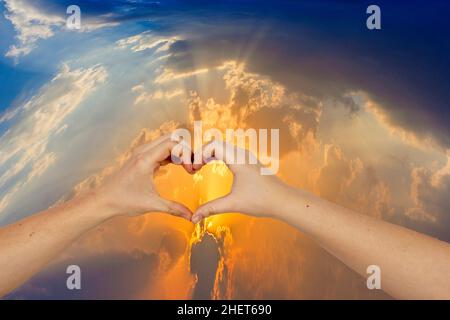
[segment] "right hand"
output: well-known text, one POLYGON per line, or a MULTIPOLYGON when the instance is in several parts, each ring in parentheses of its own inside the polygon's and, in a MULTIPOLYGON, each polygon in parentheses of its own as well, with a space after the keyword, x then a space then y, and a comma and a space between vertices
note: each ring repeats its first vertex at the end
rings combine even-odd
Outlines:
POLYGON ((247 164, 250 157, 256 157, 247 151, 222 141, 214 140, 206 145, 200 150, 204 164, 214 160, 218 160, 222 161, 226 164, 233 174, 233 185, 230 193, 224 196, 208 202, 202 205, 197 209, 192 217, 192 222, 196 223, 209 216, 220 213, 237 212, 254 216, 267 217, 275 216, 278 208, 286 196, 292 192, 291 188, 274 175, 261 175, 261 164, 247 164), (227 148, 235 148, 235 153, 240 150, 246 153, 246 164, 235 164, 233 159, 227 159, 227 148))

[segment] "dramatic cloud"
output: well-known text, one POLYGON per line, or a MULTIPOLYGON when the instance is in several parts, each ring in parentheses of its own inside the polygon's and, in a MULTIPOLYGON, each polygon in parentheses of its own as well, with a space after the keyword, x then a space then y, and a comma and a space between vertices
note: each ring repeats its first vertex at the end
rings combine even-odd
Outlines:
POLYGON ((153 92, 147 92, 144 85, 140 84, 132 88, 133 92, 139 94, 135 100, 134 105, 147 105, 151 103, 155 100, 160 100, 165 99, 169 100, 176 97, 184 94, 184 90, 180 89, 176 89, 168 91, 159 90, 159 89, 153 92))
POLYGON ((390 210, 390 191, 387 185, 378 179, 375 169, 367 166, 359 159, 347 159, 340 148, 334 145, 324 145, 324 164, 312 173, 314 184, 313 190, 321 196, 327 199, 366 214, 370 214, 376 217, 381 218, 389 216, 390 210))
POLYGON ((422 220, 429 223, 425 229, 429 232, 433 232, 443 240, 450 241, 450 235, 448 231, 450 228, 450 202, 448 198, 450 191, 450 158, 448 158, 447 165, 438 170, 433 170, 422 167, 414 168, 412 172, 411 196, 415 205, 407 210, 407 214, 415 219, 422 220))
MULTIPOLYGON (((19 43, 10 46, 9 50, 6 52, 6 56, 18 59, 19 57, 28 55, 37 46, 37 42, 42 39, 47 39, 54 36, 55 32, 65 29, 67 16, 66 11, 69 4, 66 7, 62 2, 57 8, 51 7, 54 10, 48 10, 47 3, 40 1, 18 0, 5 0, 5 7, 6 9, 5 16, 13 25, 17 33, 16 37, 19 43)), ((83 19, 80 32, 89 32, 104 27, 116 26, 117 22, 109 21, 108 16, 91 17, 83 15, 83 19)))
POLYGON ((131 156, 134 149, 140 145, 151 141, 163 135, 168 134, 172 132, 180 125, 175 122, 171 121, 165 123, 158 128, 152 130, 148 129, 142 129, 138 136, 133 140, 128 150, 122 154, 121 153, 113 163, 105 168, 99 173, 94 174, 81 182, 74 187, 75 194, 79 194, 83 192, 92 188, 98 187, 104 180, 108 176, 112 174, 122 167, 122 166, 131 156))
MULTIPOLYGON (((171 82, 189 78, 205 76, 210 81, 222 86, 230 94, 224 103, 219 102, 220 98, 211 96, 186 82, 184 87, 191 92, 188 100, 189 120, 191 126, 195 120, 201 120, 205 129, 212 128, 217 128, 225 132, 226 128, 243 129, 249 128, 264 129, 278 128, 280 132, 281 153, 304 148, 314 148, 316 144, 315 136, 321 111, 321 102, 300 93, 290 93, 279 83, 274 82, 262 75, 246 72, 244 64, 239 64, 235 60, 212 68, 188 73, 176 73, 170 70, 164 69, 161 75, 173 75, 165 81, 171 82)), ((159 75, 154 81, 159 84, 161 79, 159 75)))
POLYGON ((57 155, 53 152, 49 151, 48 146, 54 136, 64 128, 67 117, 76 110, 89 95, 101 84, 106 81, 107 71, 100 65, 89 68, 72 70, 65 64, 60 72, 29 101, 23 105, 18 107, 15 118, 15 122, 12 126, 0 139, 0 166, 1 170, 0 179, 0 193, 2 197, 0 204, 0 210, 4 210, 23 187, 34 178, 43 174, 50 165, 55 162, 57 155))
POLYGON ((177 37, 165 38, 155 35, 150 32, 143 32, 143 33, 120 40, 116 42, 118 48, 123 49, 128 48, 132 51, 135 52, 143 51, 149 49, 156 49, 156 52, 161 52, 169 50, 170 46, 174 43, 180 39, 177 37))
MULTIPOLYGON (((239 2, 223 5, 218 0, 205 9, 194 3, 169 3, 150 13, 140 8, 150 1, 126 2, 107 1, 98 6, 96 1, 82 1, 90 22, 97 16, 96 23, 130 23, 101 36, 84 33, 76 34, 86 42, 82 54, 70 57, 72 68, 65 67, 29 101, 1 115, 0 124, 7 128, 0 140, 0 193, 4 215, 23 216, 96 186, 121 166, 133 148, 180 126, 190 128, 194 120, 202 120, 205 128, 279 128, 282 157, 279 176, 291 185, 303 188, 359 212, 388 220, 448 240, 449 221, 447 196, 450 186, 446 150, 449 146, 448 118, 447 41, 425 22, 437 23, 435 11, 443 11, 441 3, 404 15, 404 9, 387 2, 383 7, 390 15, 383 15, 387 28, 377 33, 368 33, 363 24, 364 8, 355 2, 340 3, 340 11, 333 2, 286 2, 274 9, 273 1, 239 2), (86 105, 85 100, 101 85, 102 89, 86 105), (424 21, 419 31, 410 21, 424 21), (25 191, 34 181, 35 189, 25 191)), ((370 298, 387 297, 380 293, 368 292, 363 279, 334 259, 296 230, 275 221, 230 214, 211 217, 204 225, 193 227, 190 223, 165 215, 154 214, 132 219, 118 219, 93 231, 74 245, 53 267, 16 292, 13 297, 78 297, 63 291, 65 265, 79 262, 88 270, 89 291, 79 297, 128 298, 370 298)), ((10 49, 9 56, 20 56, 30 52, 41 39, 48 39, 63 30, 66 0, 53 5, 43 0, 31 2, 6 0, 5 13, 16 29, 18 43, 10 49)), ((184 203, 193 210, 201 203, 228 192, 233 177, 224 166, 213 165, 193 177, 174 166, 165 167, 155 181, 162 196, 184 203)), ((55 48, 42 40, 42 52, 51 53, 55 48)), ((449 22, 441 21, 443 31, 449 22)))
MULTIPOLYGON (((347 103, 350 112, 354 113, 358 109, 347 94, 357 91, 365 92, 380 107, 389 123, 419 140, 431 141, 445 149, 450 147, 449 116, 446 103, 449 99, 449 89, 445 71, 450 67, 444 48, 450 46, 447 39, 436 34, 435 21, 440 21, 439 14, 448 10, 448 3, 441 2, 433 6, 415 4, 417 10, 412 10, 409 16, 403 14, 399 6, 390 2, 383 2, 383 10, 391 13, 383 17, 384 23, 391 26, 388 32, 368 33, 362 19, 355 19, 365 9, 357 2, 334 3, 318 1, 314 5, 298 2, 283 5, 278 14, 268 15, 266 10, 271 11, 271 3, 263 1, 256 7, 239 6, 241 15, 235 14, 238 9, 231 7, 223 12, 213 25, 198 15, 194 8, 186 13, 195 23, 183 23, 183 30, 196 36, 175 43, 170 50, 173 54, 168 61, 169 67, 180 72, 188 72, 192 70, 219 64, 227 60, 245 61, 247 71, 270 76, 274 81, 282 83, 287 89, 301 92, 305 95, 323 99, 330 98, 341 103, 347 103), (422 34, 412 41, 410 34, 422 34), (429 21, 419 25, 413 21, 429 21), (251 17, 244 13, 252 12, 251 17)), ((449 22, 445 20, 438 30, 449 30, 449 22)))
MULTIPOLYGON (((158 278, 176 268, 186 249, 186 239, 180 232, 172 231, 162 236, 158 250, 152 251, 137 246, 133 248, 128 247, 126 251, 113 250, 109 248, 103 251, 98 250, 87 255, 75 254, 71 256, 67 256, 55 263, 45 271, 35 277, 21 288, 7 296, 6 299, 144 299, 155 298, 152 294, 153 289, 158 282, 158 278), (82 273, 82 291, 71 291, 67 289, 66 282, 68 275, 66 271, 67 267, 74 264, 80 266, 82 273)), ((133 237, 131 235, 127 235, 128 240, 133 237)))
POLYGON ((5 6, 7 10, 5 17, 10 20, 17 32, 17 38, 19 41, 19 46, 13 45, 11 46, 6 54, 7 57, 17 57, 29 54, 34 47, 39 39, 45 39, 54 35, 54 28, 58 26, 60 27, 65 21, 62 16, 48 14, 32 4, 32 2, 25 0, 5 0, 5 6))

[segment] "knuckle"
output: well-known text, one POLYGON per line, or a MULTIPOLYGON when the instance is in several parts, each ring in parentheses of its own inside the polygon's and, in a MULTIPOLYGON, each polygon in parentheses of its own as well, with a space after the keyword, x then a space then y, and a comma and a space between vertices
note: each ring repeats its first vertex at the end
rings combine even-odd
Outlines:
POLYGON ((168 203, 167 205, 167 209, 169 213, 175 214, 179 213, 178 212, 175 207, 173 203, 168 203))
POLYGON ((206 217, 214 213, 215 211, 215 209, 213 205, 208 205, 207 207, 206 205, 205 212, 205 217, 206 217))
POLYGON ((142 154, 138 154, 134 156, 134 158, 133 162, 136 167, 140 168, 144 167, 146 163, 146 159, 144 155, 142 154))
POLYGON ((180 216, 181 213, 178 206, 175 203, 169 202, 166 204, 167 210, 167 212, 173 215, 180 216))

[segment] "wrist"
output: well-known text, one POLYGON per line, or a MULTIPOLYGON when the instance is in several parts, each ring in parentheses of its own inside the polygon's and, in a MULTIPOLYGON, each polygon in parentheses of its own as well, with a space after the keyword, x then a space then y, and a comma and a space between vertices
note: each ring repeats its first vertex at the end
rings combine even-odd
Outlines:
POLYGON ((84 210, 94 217, 101 221, 107 220, 116 216, 120 215, 119 211, 116 207, 113 202, 108 199, 101 190, 95 189, 97 190, 92 190, 85 194, 80 196, 78 200, 85 206, 84 210))
POLYGON ((271 201, 270 212, 270 217, 281 220, 285 220, 293 214, 298 212, 301 208, 305 207, 306 208, 308 204, 306 193, 302 190, 291 186, 281 182, 275 197, 274 196, 274 201, 271 201))

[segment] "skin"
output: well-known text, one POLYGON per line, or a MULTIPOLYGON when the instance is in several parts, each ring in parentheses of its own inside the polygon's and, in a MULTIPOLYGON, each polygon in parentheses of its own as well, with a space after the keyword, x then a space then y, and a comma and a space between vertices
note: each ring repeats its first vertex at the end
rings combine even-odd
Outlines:
MULTIPOLYGON (((170 163, 171 150, 177 143, 170 140, 170 136, 165 136, 148 144, 142 145, 135 150, 130 158, 117 173, 109 178, 101 187, 86 194, 77 197, 61 205, 46 210, 0 229, 0 296, 7 294, 25 282, 32 276, 41 270, 64 249, 89 230, 114 217, 122 215, 136 216, 148 212, 164 212, 190 220, 193 212, 181 204, 164 199, 156 192, 153 180, 154 175, 162 165, 170 163)), ((191 154, 186 157, 180 153, 180 158, 185 159, 184 167, 189 172, 193 172, 190 162, 191 154)))
POLYGON ((228 195, 205 204, 198 208, 191 219, 195 223, 210 215, 227 212, 237 212, 259 217, 268 217, 282 220, 313 238, 321 247, 363 276, 367 278, 366 268, 371 265, 377 265, 381 268, 382 289, 393 297, 399 299, 450 299, 450 244, 399 226, 357 213, 327 201, 307 192, 288 186, 274 176, 264 176, 260 174, 260 165, 235 165, 226 156, 225 148, 230 147, 218 142, 214 142, 205 146, 201 152, 204 163, 216 159, 225 162, 234 175, 232 190, 228 195))
POLYGON ((363 276, 367 276, 366 271, 367 266, 375 264, 381 267, 383 290, 396 298, 411 299, 450 298, 450 244, 438 240, 392 224, 350 211, 306 192, 288 186, 274 176, 261 176, 260 165, 234 165, 232 159, 228 159, 225 151, 228 146, 218 142, 209 143, 200 150, 202 164, 191 164, 192 155, 189 149, 183 148, 175 152, 176 158, 169 157, 177 144, 166 136, 147 144, 140 146, 120 170, 97 189, 57 206, 0 229, 0 296, 12 291, 42 269, 64 249, 89 230, 114 217, 121 215, 135 216, 149 212, 166 212, 190 220, 195 223, 208 216, 226 212, 238 212, 259 217, 268 217, 282 220, 315 239, 319 245, 363 276), (152 177, 161 166, 170 163, 170 159, 175 159, 190 173, 194 173, 207 163, 216 159, 226 163, 234 175, 232 190, 228 195, 205 204, 198 208, 194 214, 181 204, 164 199, 156 192, 152 177))

